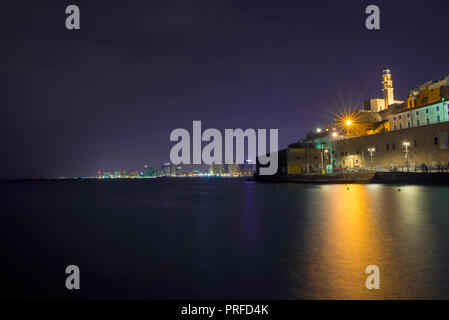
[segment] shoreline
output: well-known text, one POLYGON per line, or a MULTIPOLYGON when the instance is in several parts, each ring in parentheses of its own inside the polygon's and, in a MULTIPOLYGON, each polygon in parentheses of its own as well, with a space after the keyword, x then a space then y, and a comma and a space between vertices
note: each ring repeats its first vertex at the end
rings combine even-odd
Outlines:
POLYGON ((431 172, 427 173, 423 172, 360 172, 358 173, 340 173, 319 175, 321 174, 285 175, 261 176, 259 175, 234 177, 168 177, 146 178, 116 178, 100 179, 91 177, 55 178, 38 178, 0 179, 0 183, 19 183, 23 182, 27 183, 50 182, 69 182, 74 181, 81 182, 94 181, 98 182, 129 181, 142 181, 157 179, 171 179, 175 180, 194 179, 205 179, 209 180, 226 179, 233 179, 242 180, 265 183, 291 183, 314 184, 386 184, 409 185, 449 185, 449 172, 431 172))
POLYGON ((428 185, 449 185, 449 173, 445 172, 435 172, 431 173, 411 172, 367 172, 365 173, 350 173, 328 174, 323 175, 317 174, 294 175, 286 176, 255 176, 251 179, 256 182, 275 183, 293 183, 316 184, 400 184, 405 185, 409 184, 428 185))

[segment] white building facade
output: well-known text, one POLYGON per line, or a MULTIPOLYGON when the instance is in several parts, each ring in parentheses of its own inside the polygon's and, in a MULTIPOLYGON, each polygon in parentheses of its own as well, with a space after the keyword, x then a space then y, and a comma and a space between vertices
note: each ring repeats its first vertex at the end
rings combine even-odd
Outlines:
POLYGON ((443 101, 441 102, 430 105, 423 107, 410 110, 400 113, 391 115, 388 117, 390 130, 391 131, 399 130, 414 127, 418 127, 431 124, 435 124, 449 121, 448 107, 449 101, 443 101))

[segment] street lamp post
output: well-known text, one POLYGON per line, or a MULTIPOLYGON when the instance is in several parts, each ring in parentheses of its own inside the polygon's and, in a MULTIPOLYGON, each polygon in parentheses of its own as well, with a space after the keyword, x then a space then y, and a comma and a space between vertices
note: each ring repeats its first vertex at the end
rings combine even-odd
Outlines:
MULTIPOLYGON (((326 156, 329 151, 330 150, 324 149, 324 156, 326 156)), ((326 169, 324 167, 324 159, 323 162, 323 169, 325 173, 327 173, 326 169)))
POLYGON ((323 173, 324 165, 323 155, 323 151, 321 151, 321 175, 323 173))
POLYGON ((372 163, 373 159, 372 157, 373 155, 373 151, 376 149, 372 148, 368 148, 368 150, 370 153, 370 159, 372 163))
POLYGON ((407 172, 409 172, 408 156, 408 146, 411 144, 408 142, 403 142, 403 144, 405 147, 405 154, 406 162, 407 172))
POLYGON ((373 157, 373 152, 376 150, 372 147, 370 147, 371 148, 368 148, 369 153, 370 151, 370 159, 371 165, 372 167, 373 157))
POLYGON ((327 153, 328 153, 328 150, 327 149, 321 149, 321 173, 324 174, 326 173, 324 166, 324 158, 327 153), (322 151, 324 150, 324 152, 322 151))

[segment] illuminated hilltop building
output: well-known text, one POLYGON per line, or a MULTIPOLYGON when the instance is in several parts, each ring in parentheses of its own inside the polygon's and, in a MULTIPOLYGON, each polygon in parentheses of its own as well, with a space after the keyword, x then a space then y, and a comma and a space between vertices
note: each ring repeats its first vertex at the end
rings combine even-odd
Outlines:
POLYGON ((392 105, 400 103, 403 103, 403 101, 396 101, 394 98, 394 91, 393 82, 391 77, 391 73, 389 69, 385 69, 382 73, 382 85, 383 99, 385 102, 385 109, 387 109, 392 105))
POLYGON ((293 175, 311 173, 330 173, 356 169, 385 170, 416 170, 423 167, 438 170, 444 169, 449 171, 449 76, 427 82, 411 90, 405 102, 395 100, 393 83, 390 69, 382 71, 382 88, 383 98, 365 100, 362 109, 344 114, 335 119, 335 124, 318 128, 308 133, 307 137, 289 145, 287 149, 278 151, 278 175, 293 175))
POLYGON ((408 109, 412 109, 447 100, 449 83, 449 76, 447 76, 436 80, 429 81, 411 90, 409 94, 407 99, 407 103, 408 109))
POLYGON ((363 110, 365 111, 380 112, 388 109, 393 106, 403 103, 405 101, 394 100, 394 90, 392 76, 390 69, 386 69, 382 71, 382 88, 383 98, 367 99, 364 103, 363 110))
POLYGON ((363 109, 354 112, 349 116, 355 120, 348 124, 345 120, 349 115, 344 115, 337 119, 337 123, 343 123, 345 127, 347 136, 361 136, 375 134, 387 131, 389 131, 389 127, 388 116, 393 113, 397 107, 404 103, 405 101, 395 100, 394 95, 394 89, 391 71, 390 69, 384 69, 382 72, 382 90, 383 98, 367 99, 363 104, 363 109))
POLYGON ((385 69, 382 73, 382 85, 383 99, 385 104, 385 108, 383 109, 388 109, 388 105, 389 106, 394 103, 394 93, 393 82, 391 78, 391 73, 389 69, 385 69))
POLYGON ((336 118, 337 127, 342 136, 360 136, 376 134, 383 132, 415 127, 448 121, 447 103, 449 92, 449 76, 427 82, 411 90, 406 101, 395 100, 392 76, 390 69, 386 69, 382 71, 382 88, 383 98, 377 99, 369 99, 363 102, 363 109, 344 114, 336 118), (425 109, 412 112, 409 110, 426 107, 425 109))
POLYGON ((429 81, 411 90, 405 103, 395 110, 388 118, 390 131, 398 130, 440 123, 449 121, 448 107, 449 101, 449 76, 447 76, 436 80, 429 81))

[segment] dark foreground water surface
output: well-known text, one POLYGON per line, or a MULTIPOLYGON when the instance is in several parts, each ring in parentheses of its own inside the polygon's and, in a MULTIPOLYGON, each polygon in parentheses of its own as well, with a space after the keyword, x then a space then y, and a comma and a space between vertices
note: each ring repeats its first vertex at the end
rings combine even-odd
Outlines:
POLYGON ((417 186, 264 184, 235 179, 172 179, 46 182, 0 182, 0 203, 1 297, 35 298, 216 299, 312 299, 449 298, 449 187, 417 186), (79 266, 81 273, 81 290, 70 291, 65 288, 65 267, 71 264, 79 266), (365 267, 373 264, 380 267, 380 290, 366 290, 365 285, 365 267))

